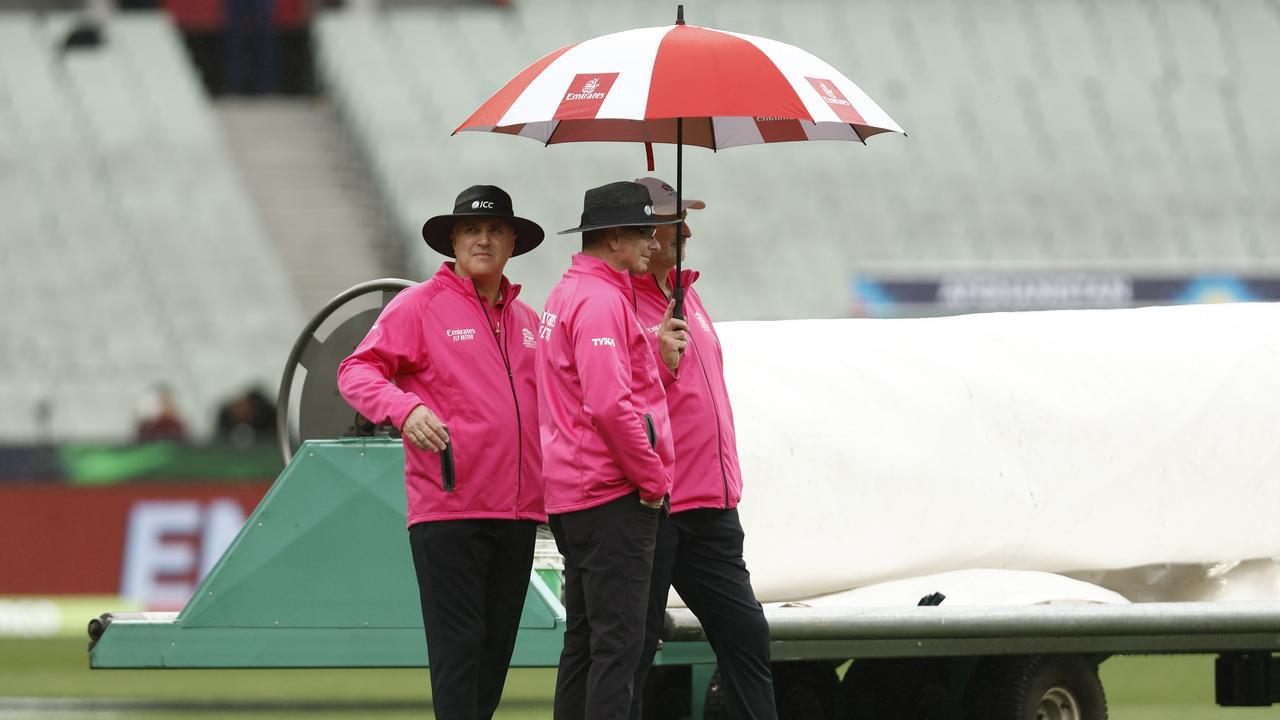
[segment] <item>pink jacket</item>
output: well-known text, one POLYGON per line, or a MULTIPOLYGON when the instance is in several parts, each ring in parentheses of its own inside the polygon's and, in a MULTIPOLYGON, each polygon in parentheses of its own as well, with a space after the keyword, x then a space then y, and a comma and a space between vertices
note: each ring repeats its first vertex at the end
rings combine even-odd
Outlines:
POLYGON ((627 272, 614 270, 606 262, 580 253, 547 299, 539 333, 537 370, 546 509, 551 514, 566 513, 598 506, 639 489, 641 499, 651 501, 663 498, 670 492, 674 455, 664 385, 675 379, 656 359, 654 344, 637 319, 632 288, 627 272))
MULTIPOLYGON (((667 388, 667 404, 670 416, 678 466, 671 493, 671 512, 677 512, 698 508, 735 508, 741 499, 742 484, 732 409, 724 378, 722 348, 708 314, 693 286, 699 272, 686 269, 682 275, 685 293, 685 317, 689 326, 690 344, 680 361, 680 381, 667 388)), ((669 300, 652 275, 632 277, 640 320, 655 339, 669 300)), ((674 281, 674 270, 669 278, 674 281)))
POLYGON ((517 300, 520 288, 503 277, 499 308, 495 311, 480 298, 471 280, 458 277, 447 261, 430 280, 401 292, 387 305, 363 341, 339 367, 338 384, 344 399, 367 419, 401 425, 419 403, 432 410, 449 429, 453 458, 455 489, 446 492, 442 476, 443 454, 430 453, 404 442, 408 525, 426 521, 484 518, 545 521, 535 380, 536 316, 531 307, 517 300))

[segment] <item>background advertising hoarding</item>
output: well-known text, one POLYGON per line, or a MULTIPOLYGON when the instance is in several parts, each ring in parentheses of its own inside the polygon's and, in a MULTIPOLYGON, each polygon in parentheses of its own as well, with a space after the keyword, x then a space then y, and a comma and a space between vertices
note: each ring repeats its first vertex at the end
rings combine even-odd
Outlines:
POLYGON ((132 606, 150 610, 178 610, 185 604, 195 587, 235 537, 247 517, 267 491, 270 483, 161 485, 136 483, 101 487, 74 487, 46 484, 0 484, 0 596, 102 595, 119 596, 132 606))
POLYGON ((1008 311, 1121 308, 1161 305, 1272 301, 1280 300, 1280 278, 1222 274, 1180 275, 1137 275, 1117 272, 1087 271, 1004 272, 998 271, 975 271, 907 274, 858 274, 852 281, 852 316, 877 318, 918 317, 1008 311))

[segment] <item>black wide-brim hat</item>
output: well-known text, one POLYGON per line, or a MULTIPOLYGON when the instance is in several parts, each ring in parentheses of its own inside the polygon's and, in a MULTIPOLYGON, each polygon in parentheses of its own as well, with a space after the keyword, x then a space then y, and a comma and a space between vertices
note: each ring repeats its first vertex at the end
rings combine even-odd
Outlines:
POLYGON ((645 186, 635 182, 621 181, 586 190, 584 197, 584 206, 579 227, 562 231, 557 234, 568 234, 613 227, 652 226, 678 223, 678 219, 658 220, 655 215, 649 191, 645 186))
POLYGON ((457 196, 453 213, 432 217, 423 225, 422 234, 425 241, 434 250, 449 257, 454 257, 451 235, 455 223, 461 219, 471 217, 496 217, 508 222, 515 232, 516 238, 512 257, 526 253, 534 249, 544 240, 545 232, 536 222, 514 215, 510 195, 500 188, 490 185, 476 185, 466 189, 457 196))

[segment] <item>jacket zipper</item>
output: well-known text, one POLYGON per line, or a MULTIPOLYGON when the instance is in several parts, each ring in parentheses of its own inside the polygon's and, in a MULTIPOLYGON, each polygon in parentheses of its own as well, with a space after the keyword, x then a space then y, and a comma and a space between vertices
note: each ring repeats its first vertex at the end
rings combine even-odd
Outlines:
MULTIPOLYGON (((727 474, 725 467, 723 452, 723 432, 713 388, 697 347, 693 340, 693 333, 689 333, 690 342, 706 384, 715 414, 717 433, 717 450, 722 479, 722 484, 724 496, 724 508, 729 510, 728 497, 727 474)), ((654 280, 655 286, 665 299, 669 299, 659 283, 656 276, 651 275, 654 280)), ((686 302, 689 295, 686 294, 686 302)))
MULTIPOLYGON (((656 427, 650 413, 643 413, 643 420, 645 425, 646 435, 649 441, 650 446, 656 453, 656 427)), ((633 283, 630 289, 633 307, 633 311, 643 333, 643 323, 640 321, 638 309, 638 299, 633 283)), ((630 347, 627 351, 630 352, 630 347)))
POLYGON ((723 452, 723 434, 717 403, 714 394, 714 390, 709 380, 709 376, 701 359, 700 353, 692 338, 692 333, 690 333, 690 343, 694 348, 694 352, 703 375, 715 413, 717 430, 717 449, 722 478, 722 483, 724 495, 724 508, 729 510, 728 497, 727 474, 725 467, 723 452))
MULTIPOLYGON (((515 386, 508 353, 505 348, 499 329, 494 327, 493 322, 484 306, 484 301, 473 282, 473 288, 480 306, 479 308, 490 329, 506 371, 513 400, 517 424, 518 465, 517 484, 513 510, 514 516, 518 519, 523 470, 523 436, 522 421, 517 393, 515 386)), ((503 308, 499 317, 499 323, 503 322, 511 303, 509 298, 503 308)))

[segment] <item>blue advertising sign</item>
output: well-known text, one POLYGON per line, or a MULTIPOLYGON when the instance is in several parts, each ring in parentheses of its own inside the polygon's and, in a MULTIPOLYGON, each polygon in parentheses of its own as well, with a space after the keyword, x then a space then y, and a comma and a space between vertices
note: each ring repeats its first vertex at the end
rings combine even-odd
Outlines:
POLYGON ((1122 308, 1157 305, 1271 301, 1280 300, 1280 278, 1217 274, 1165 276, 1086 271, 1005 272, 999 271, 946 272, 933 275, 855 275, 852 284, 852 316, 879 318, 933 316, 985 312, 1066 309, 1122 308))

